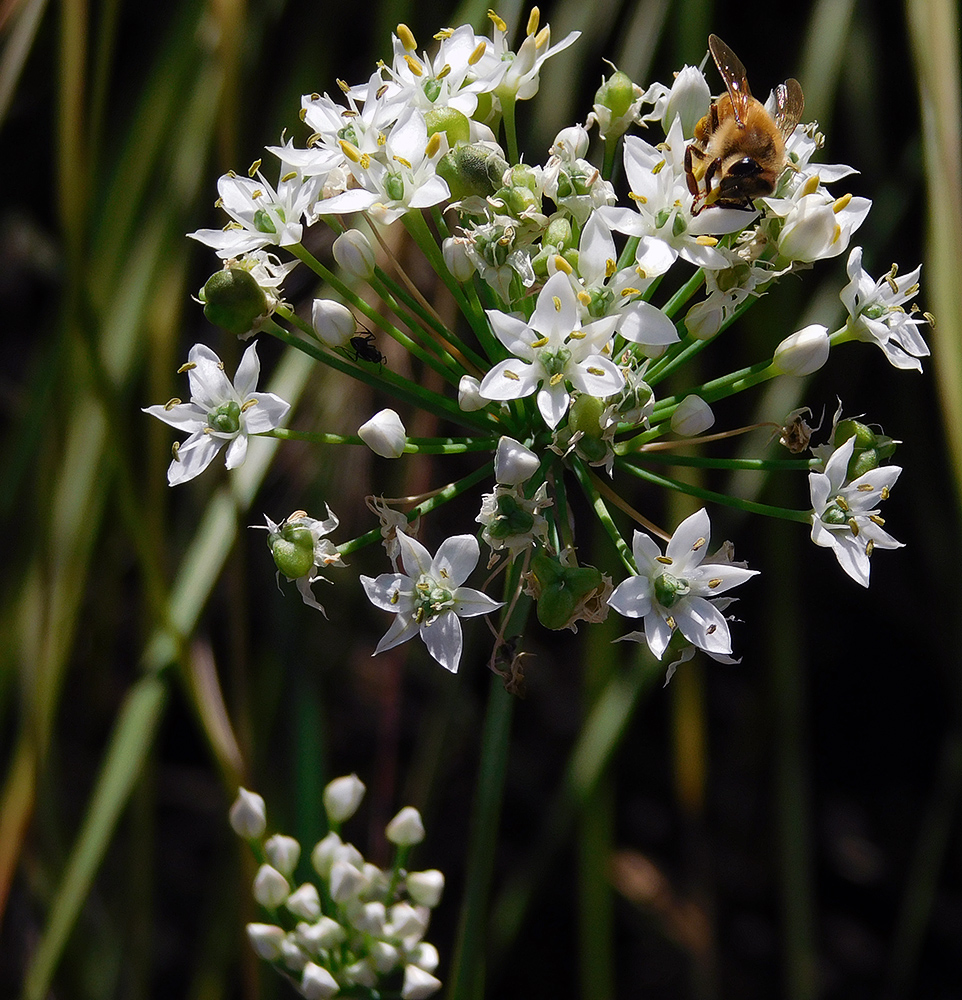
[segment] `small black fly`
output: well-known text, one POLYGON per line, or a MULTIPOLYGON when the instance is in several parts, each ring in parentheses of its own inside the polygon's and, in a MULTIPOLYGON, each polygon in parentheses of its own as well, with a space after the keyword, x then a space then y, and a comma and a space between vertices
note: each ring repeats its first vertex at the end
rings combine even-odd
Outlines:
POLYGON ((359 333, 350 339, 350 344, 354 351, 354 361, 363 360, 372 363, 382 364, 387 360, 385 355, 378 349, 375 339, 374 334, 362 328, 363 333, 359 333))

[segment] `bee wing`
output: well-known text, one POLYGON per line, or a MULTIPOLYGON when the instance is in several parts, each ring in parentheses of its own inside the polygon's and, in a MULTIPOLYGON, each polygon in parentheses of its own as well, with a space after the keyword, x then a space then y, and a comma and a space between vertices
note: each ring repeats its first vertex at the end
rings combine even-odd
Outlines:
POLYGON ((804 108, 804 98, 801 87, 798 81, 793 78, 775 88, 775 110, 773 118, 783 137, 787 139, 791 135, 801 118, 804 108))
POLYGON ((711 34, 709 38, 709 48, 719 72, 725 83, 732 105, 733 113, 739 127, 745 127, 751 98, 745 67, 735 53, 717 35, 711 34))

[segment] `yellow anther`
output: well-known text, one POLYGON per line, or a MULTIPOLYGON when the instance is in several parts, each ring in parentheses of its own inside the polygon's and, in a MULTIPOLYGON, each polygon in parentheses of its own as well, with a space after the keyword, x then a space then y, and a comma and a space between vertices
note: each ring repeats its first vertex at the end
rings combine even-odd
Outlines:
POLYGON ((630 200, 633 200, 640 204, 647 204, 647 197, 643 195, 638 194, 634 192, 629 192, 628 196, 630 200))
POLYGON ((172 443, 171 450, 172 457, 175 462, 179 462, 180 461, 179 457, 180 443, 176 441, 172 443))
POLYGON ((640 290, 636 288, 632 287, 627 287, 622 289, 620 293, 621 297, 625 298, 634 296, 640 294, 640 290))
POLYGON ((692 546, 690 550, 694 552, 697 551, 706 544, 706 540, 704 537, 700 537, 692 546))
POLYGON ((539 349, 545 346, 550 342, 550 337, 544 336, 532 342, 530 346, 534 349, 539 349))
POLYGON ((873 488, 871 484, 866 483, 858 486, 857 490, 861 492, 870 492, 873 488))
POLYGON ((486 50, 486 41, 482 40, 468 58, 468 64, 472 66, 476 65, 481 59, 483 57, 486 50))
POLYGON ((216 367, 220 370, 223 371, 225 370, 225 364, 223 361, 219 361, 216 367))
POLYGON ((716 589, 723 581, 719 578, 714 578, 709 581, 708 585, 709 589, 716 589))
POLYGON ((439 81, 445 79, 452 71, 450 64, 446 63, 436 75, 435 79, 439 81))
POLYGON ((314 132, 307 138, 306 145, 307 147, 311 147, 318 143, 318 142, 322 137, 320 133, 314 132))
POLYGON ((307 109, 302 107, 299 111, 298 114, 299 119, 303 122, 306 120, 307 109))
POLYGON ((617 265, 615 260, 611 258, 607 258, 605 265, 605 277, 610 278, 617 272, 617 265))
POLYGON ((833 205, 833 212, 837 214, 848 206, 852 199, 851 193, 847 193, 835 201, 833 205))
POLYGON ((869 519, 875 524, 880 527, 884 527, 885 521, 881 516, 876 514, 877 515, 871 515, 869 519))
POLYGON ((590 306, 591 302, 591 297, 586 291, 582 290, 583 291, 578 292, 577 297, 580 303, 586 307, 590 306))
POLYGON ((387 82, 376 90, 376 98, 381 99, 389 89, 387 82))
POLYGON ((253 201, 263 196, 263 191, 260 189, 256 189, 250 194, 253 201))
POLYGON ((508 380, 520 381, 520 376, 510 370, 505 370, 503 373, 504 377, 510 379, 508 380))
POLYGON ((695 242, 700 245, 710 247, 716 246, 719 242, 717 238, 707 235, 700 235, 696 237, 695 242))
POLYGON ((546 25, 545 27, 538 32, 534 39, 536 49, 540 50, 546 47, 550 40, 550 27, 546 25))
POLYGON ((641 266, 636 266, 635 270, 638 276, 643 280, 647 280, 647 273, 641 266))
POLYGON ((379 131, 377 135, 376 141, 378 146, 382 147, 386 145, 387 137, 384 133, 379 131))
POLYGON ((507 26, 503 19, 495 12, 489 9, 487 13, 489 18, 492 22, 497 30, 503 32, 507 32, 507 26))
POLYGON ((257 398, 250 398, 244 402, 241 407, 241 413, 245 412, 251 408, 251 407, 256 406, 259 402, 257 398))
POLYGON ((885 279, 893 294, 898 294, 899 292, 898 286, 890 272, 889 274, 885 275, 885 279))
POLYGON ((341 113, 342 118, 350 120, 358 116, 358 112, 353 109, 343 109, 341 113))
POLYGON ((836 224, 831 242, 833 244, 839 240, 841 236, 841 232, 840 225, 836 224))
POLYGON ((579 340, 584 339, 587 335, 584 331, 580 330, 573 330, 568 336, 568 340, 579 340))
POLYGON ((197 367, 196 363, 191 362, 187 362, 177 369, 177 374, 182 374, 189 371, 194 369, 197 367))
POLYGON ((860 530, 857 523, 856 519, 853 517, 849 518, 847 522, 853 537, 858 537, 860 530))
POLYGON ((560 312, 562 307, 561 299, 557 296, 553 296, 552 301, 556 310, 556 311, 560 312))
POLYGON ((262 159, 256 159, 250 166, 248 170, 248 177, 253 178, 256 173, 259 169, 262 163, 262 159))
POLYGON ((666 160, 662 159, 652 167, 652 174, 655 175, 659 174, 666 165, 666 160))
POLYGON ((936 320, 935 315, 927 311, 922 313, 923 316, 933 330, 935 329, 936 325, 936 320))
POLYGON ((421 77, 423 74, 423 67, 419 60, 412 56, 405 54, 404 60, 413 74, 417 77, 421 77))
POLYGON ((865 553, 867 557, 871 557, 874 550, 875 544, 874 540, 870 539, 867 543, 865 549, 865 553))
POLYGON ((391 595, 390 602, 393 605, 398 603, 400 595, 399 590, 395 590, 391 595))
POLYGON ((535 35, 538 31, 540 16, 539 8, 536 6, 531 10, 527 24, 526 31, 526 35, 535 35))
POLYGON ((554 262, 556 269, 568 275, 572 274, 573 270, 570 264, 561 255, 555 255, 554 262))
POLYGON ((706 635, 711 635, 715 632, 717 628, 717 624, 711 624, 706 631, 706 635))
POLYGON ((365 170, 369 170, 371 162, 371 156, 367 153, 362 153, 359 162, 361 167, 365 170))
POLYGON ((171 410, 174 406, 179 405, 183 402, 179 397, 172 397, 168 402, 164 404, 165 411, 171 410))
POLYGON ((407 169, 411 169, 411 163, 406 159, 402 157, 396 155, 392 158, 399 163, 407 169))
POLYGON ((564 373, 558 372, 551 376, 549 380, 549 386, 553 387, 558 385, 564 378, 564 373))
POLYGON ((351 143, 343 139, 339 141, 339 145, 346 157, 353 162, 360 163, 361 159, 361 154, 359 149, 351 143))
POLYGON ((350 85, 342 79, 338 78, 336 81, 337 85, 344 93, 348 93, 350 89, 350 85))
POLYGON ((669 628, 673 630, 676 628, 676 623, 673 617, 669 615, 666 618, 666 624, 668 624, 669 628))
POLYGON ((283 182, 291 181, 297 177, 297 171, 291 171, 285 174, 279 179, 283 182))
POLYGON ((588 373, 598 377, 602 377, 606 374, 604 370, 590 365, 587 369, 588 373))
POLYGON ((434 34, 433 39, 439 41, 446 40, 453 36, 454 32, 452 28, 443 28, 434 34))
POLYGON ((403 23, 399 23, 396 29, 396 33, 399 40, 407 51, 413 51, 417 49, 417 44, 414 35, 408 26, 403 23))
POLYGON ((887 500, 890 495, 890 491, 887 486, 883 486, 880 492, 880 498, 883 500, 887 500))
POLYGON ((439 151, 441 146, 441 133, 438 132, 431 135, 426 145, 425 154, 428 159, 432 159, 439 151))
POLYGON ((817 191, 820 181, 820 177, 816 174, 811 176, 806 180, 801 189, 802 196, 813 194, 817 191))
POLYGON ((835 497, 835 504, 844 512, 848 512, 850 508, 844 497, 840 495, 835 497))
POLYGON ((660 556, 655 557, 655 561, 657 561, 665 565, 673 565, 673 560, 669 557, 662 555, 658 555, 660 556))

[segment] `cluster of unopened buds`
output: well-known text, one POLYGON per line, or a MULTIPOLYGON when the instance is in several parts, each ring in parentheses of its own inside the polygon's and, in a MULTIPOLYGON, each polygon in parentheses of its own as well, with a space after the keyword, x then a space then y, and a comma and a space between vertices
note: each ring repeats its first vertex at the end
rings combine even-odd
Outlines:
POLYGON ((404 868, 411 848, 423 840, 424 830, 419 812, 412 807, 404 807, 386 827, 386 837, 396 848, 393 867, 385 871, 367 861, 354 845, 343 841, 337 830, 354 814, 366 789, 355 774, 332 780, 323 793, 330 831, 310 852, 311 879, 299 883, 297 873, 304 870, 299 841, 279 833, 266 838, 266 809, 261 796, 242 788, 229 813, 234 832, 248 841, 261 864, 253 882, 253 895, 268 919, 246 925, 250 942, 257 954, 295 984, 306 1000, 325 1000, 343 993, 359 997, 399 996, 405 1000, 420 1000, 435 993, 443 985, 433 974, 439 964, 438 950, 423 940, 433 908, 438 905, 445 882, 440 870, 408 872, 404 868))
MULTIPOLYGON (((393 58, 357 87, 339 81, 338 96, 305 94, 300 105, 307 141, 268 148, 280 171, 273 185, 256 162, 247 175, 220 178, 218 204, 230 218, 224 229, 192 232, 224 260, 201 294, 208 318, 242 338, 268 333, 395 401, 348 434, 284 429, 287 403, 257 389, 257 346, 248 346, 232 383, 213 351, 199 344, 189 355, 190 402, 173 399, 147 411, 191 435, 174 451, 169 483, 191 480, 224 448, 229 469, 243 461, 250 435, 368 447, 386 460, 414 454, 486 458, 480 467, 430 494, 395 502, 370 499, 381 528, 336 546, 327 537, 339 524, 330 509, 319 520, 300 510, 278 523, 267 518, 268 540, 279 571, 318 609, 311 585, 360 546, 383 540, 393 571, 359 580, 372 604, 394 617, 377 653, 419 635, 433 658, 454 672, 462 655, 462 619, 504 608, 505 620, 523 593, 534 599, 540 624, 556 630, 603 619, 610 608, 645 625, 629 635, 662 659, 671 645, 679 663, 697 650, 730 661, 730 590, 754 576, 726 544, 711 552, 709 516, 703 507, 670 533, 649 519, 655 487, 807 524, 816 545, 830 547, 847 574, 867 587, 872 552, 901 545, 884 530, 880 507, 901 471, 889 463, 896 443, 871 425, 836 414, 825 444, 813 449, 804 410, 766 424, 797 459, 718 459, 690 454, 693 447, 754 429, 714 430, 717 404, 776 377, 810 376, 847 342, 872 342, 896 368, 919 370, 928 350, 919 333, 918 270, 873 279, 862 265, 862 248, 849 246, 872 206, 868 199, 829 191, 854 168, 816 161, 825 140, 814 123, 801 124, 803 93, 794 79, 776 88, 766 106, 751 97, 743 65, 716 35, 708 43, 727 92, 713 99, 704 68, 683 67, 670 87, 655 82, 645 90, 617 71, 602 83, 584 123, 561 130, 542 165, 521 158, 515 131, 515 104, 537 94, 541 66, 576 40, 577 32, 555 45, 534 8, 518 51, 509 48, 507 25, 493 12, 491 38, 464 26, 439 32, 434 53, 422 52, 404 24, 393 35, 393 58), (777 279, 848 251, 848 282, 839 294, 846 318, 836 330, 812 323, 769 345, 759 363, 666 396, 665 379, 684 386, 685 365, 718 339, 777 279), (766 472, 791 468, 808 476, 812 504, 804 510, 756 505, 669 478, 676 447, 685 447, 688 465, 766 472), (447 323, 393 257, 379 229, 401 222, 461 311, 458 324, 447 323), (485 481, 476 534, 453 534, 432 553, 415 537, 424 515, 485 481), (582 559, 569 490, 582 491, 629 575, 617 584, 582 559), (326 295, 299 312, 283 299, 283 280, 298 263, 315 271, 326 295), (492 576, 506 570, 502 602, 466 585, 485 544, 492 576), (445 437, 409 436, 404 416, 419 409, 434 415, 445 437), (305 248, 306 232, 319 223, 337 233, 328 261, 305 248), (615 522, 613 507, 639 526, 629 541, 615 522), (621 205, 614 180, 619 153, 628 193, 621 205), (763 156, 748 119, 773 137, 763 156), (596 130, 600 166, 588 158, 596 130), (400 349, 410 354, 408 365, 391 364, 400 349), (381 298, 376 309, 360 284, 381 298)), ((495 648, 516 649, 502 624, 495 648)))

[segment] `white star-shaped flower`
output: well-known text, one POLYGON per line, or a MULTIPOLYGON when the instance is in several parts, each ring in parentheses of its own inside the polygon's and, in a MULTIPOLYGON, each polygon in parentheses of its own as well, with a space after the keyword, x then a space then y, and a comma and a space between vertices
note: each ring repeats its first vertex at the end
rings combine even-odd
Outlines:
POLYGON ((278 427, 291 406, 275 394, 255 391, 260 369, 255 343, 248 347, 241 359, 233 383, 225 374, 221 360, 210 348, 198 343, 189 353, 187 366, 191 395, 190 403, 177 400, 144 408, 146 412, 179 429, 190 433, 188 439, 180 445, 168 470, 168 481, 171 486, 189 481, 205 470, 217 453, 226 445, 226 465, 229 469, 242 465, 246 458, 249 435, 266 433, 278 427))
POLYGON ((885 531, 878 507, 880 501, 886 499, 902 471, 900 467, 892 465, 880 466, 851 481, 847 481, 849 467, 857 438, 852 437, 834 451, 826 463, 824 473, 810 472, 809 479, 813 507, 811 536, 816 545, 831 548, 844 571, 864 588, 869 586, 870 558, 874 549, 896 549, 904 546, 885 531))
POLYGON ((616 364, 603 355, 617 321, 616 317, 607 317, 582 325, 579 304, 567 275, 559 271, 550 277, 541 290, 535 310, 529 321, 495 310, 487 311, 494 333, 514 357, 495 365, 482 380, 479 392, 486 399, 501 401, 522 398, 537 392, 537 405, 548 427, 554 429, 565 415, 571 402, 570 384, 576 390, 596 398, 606 398, 620 391, 624 385, 624 376, 616 364))
POLYGON ((615 588, 608 601, 609 605, 624 616, 644 619, 644 636, 653 655, 661 659, 676 628, 694 646, 714 656, 728 656, 732 651, 728 621, 714 601, 717 597, 747 580, 758 572, 732 563, 726 554, 705 561, 710 535, 710 520, 703 508, 686 519, 678 526, 663 555, 657 543, 648 534, 635 530, 633 541, 633 556, 639 572, 615 588))
POLYGON ((463 643, 460 618, 487 614, 503 605, 479 591, 462 585, 478 563, 480 547, 475 535, 458 535, 444 540, 433 558, 420 542, 399 531, 397 536, 404 573, 384 573, 376 578, 361 576, 361 582, 368 597, 374 605, 397 616, 375 649, 375 654, 392 648, 419 634, 432 657, 450 672, 457 672, 463 643))
POLYGON ((877 344, 894 367, 922 371, 922 366, 918 358, 929 355, 929 350, 916 328, 926 320, 913 317, 912 312, 904 310, 903 305, 918 293, 920 266, 904 277, 896 278, 895 268, 876 282, 862 267, 862 247, 854 247, 846 264, 850 282, 840 291, 840 298, 849 313, 849 328, 861 340, 877 344))

